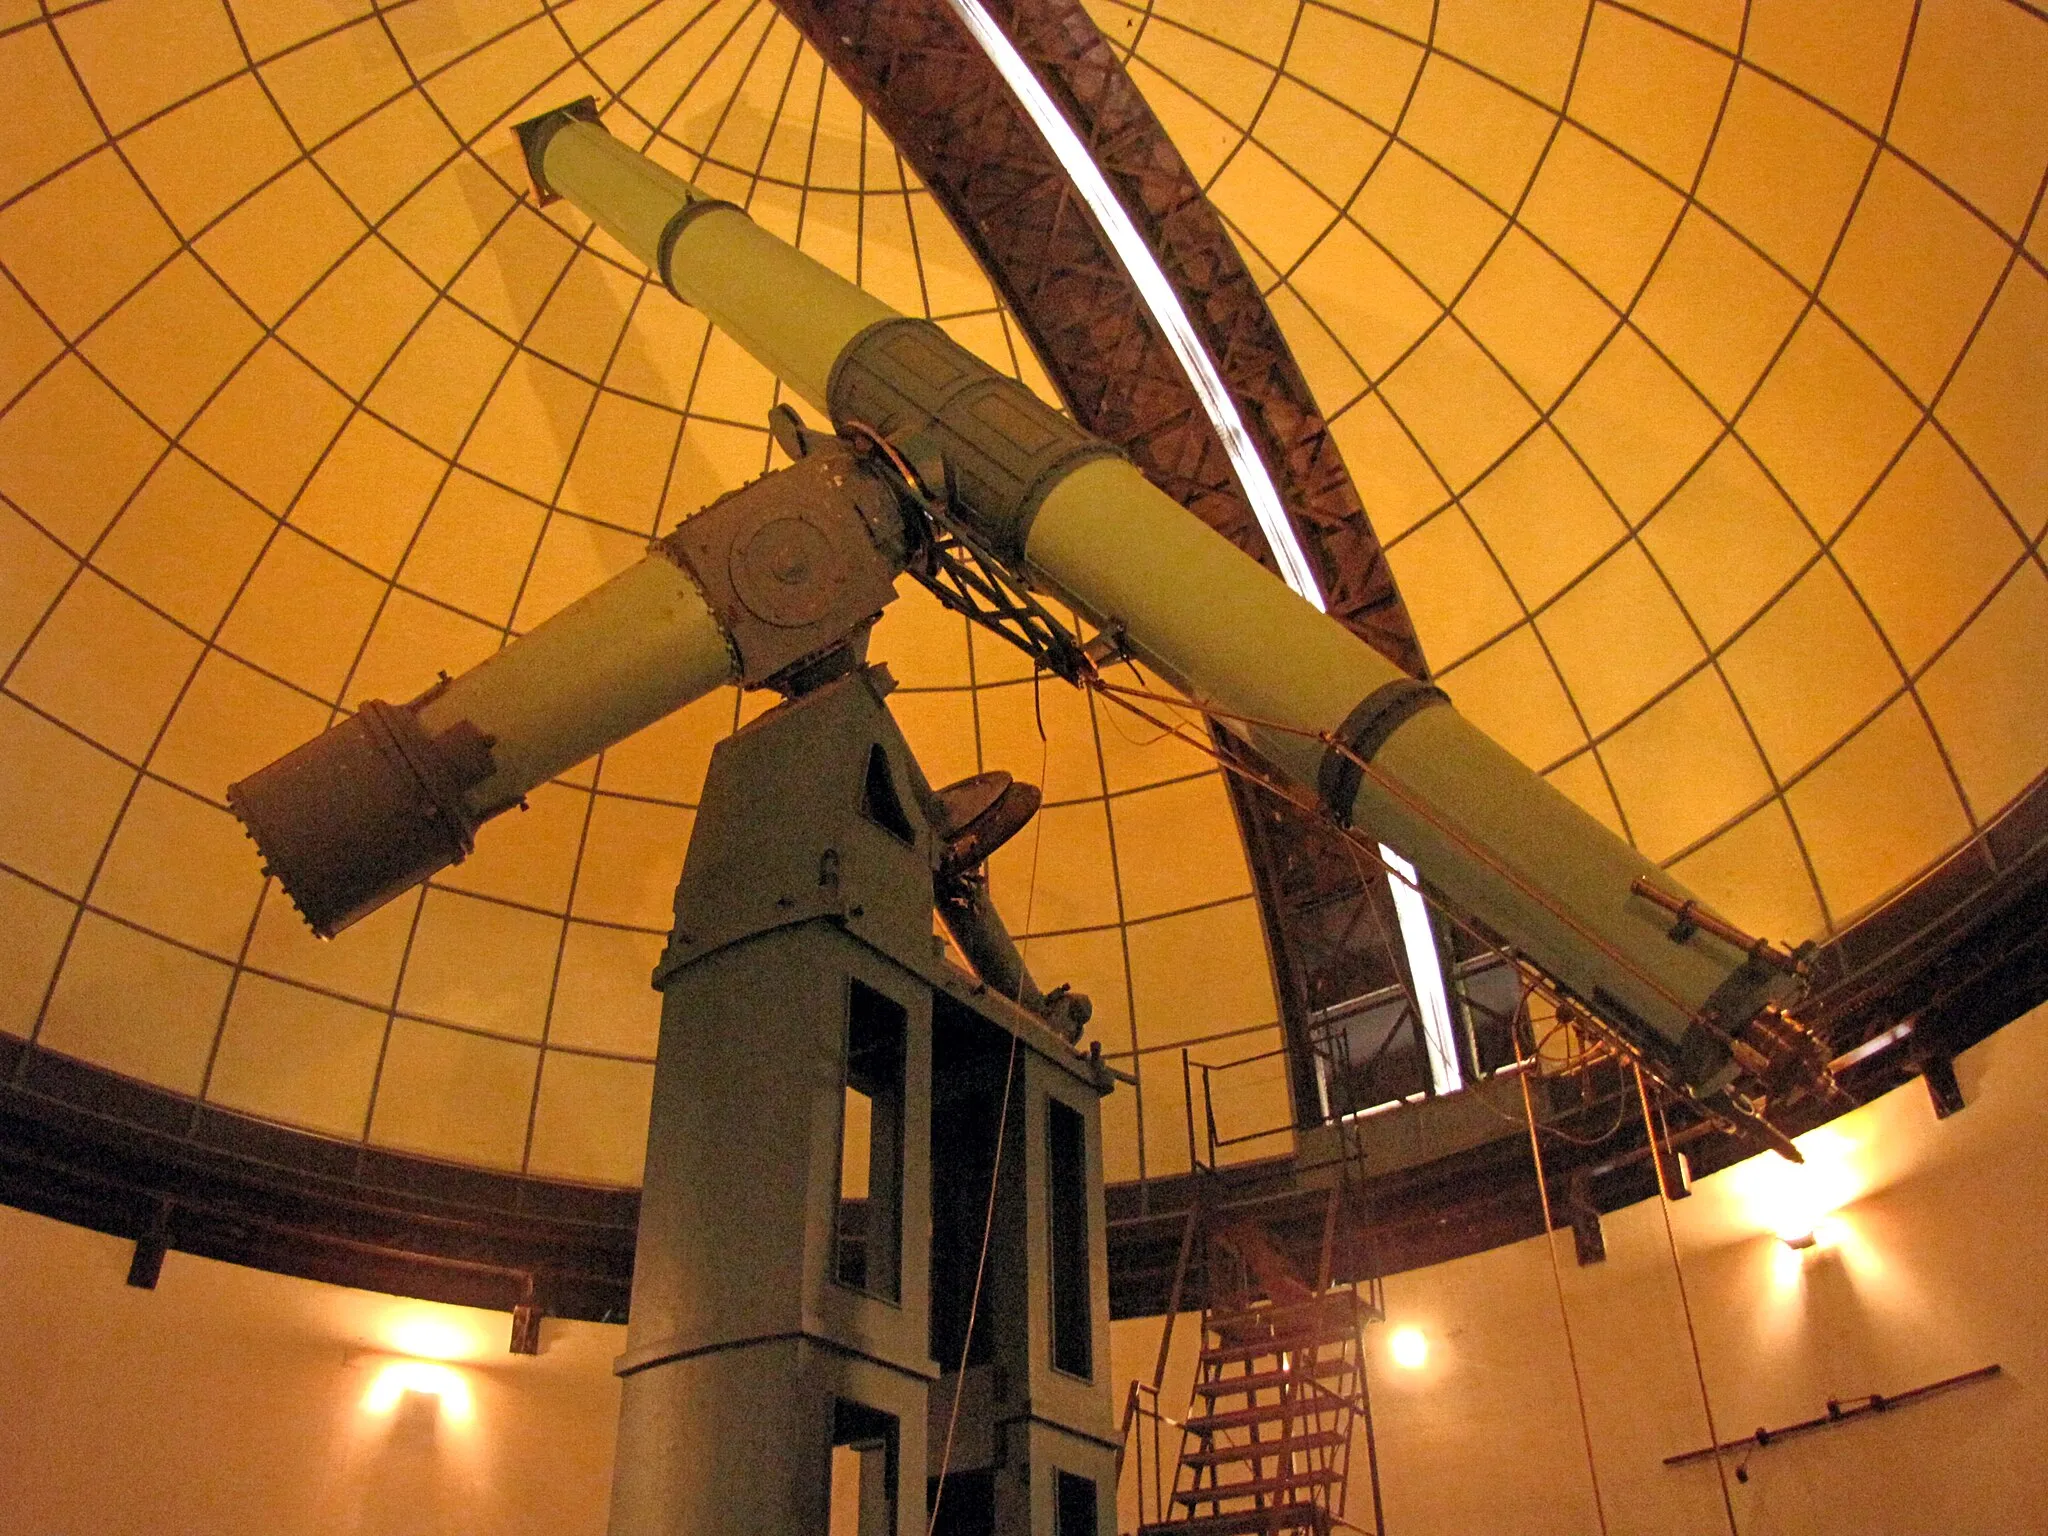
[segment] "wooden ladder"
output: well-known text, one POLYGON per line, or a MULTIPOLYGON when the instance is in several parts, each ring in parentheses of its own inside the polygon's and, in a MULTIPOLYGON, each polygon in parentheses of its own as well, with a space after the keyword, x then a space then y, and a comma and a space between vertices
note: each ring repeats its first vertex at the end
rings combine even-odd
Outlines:
POLYGON ((1193 1402, 1184 1425, 1169 1517, 1141 1527, 1142 1536, 1261 1536, 1297 1530, 1328 1536, 1343 1513, 1354 1416, 1361 1400, 1361 1337, 1368 1309, 1354 1287, 1328 1286, 1326 1262, 1317 1287, 1301 1280, 1263 1227, 1249 1219, 1212 1228, 1209 1296, 1193 1402), (1217 1250, 1237 1267, 1239 1284, 1222 1295, 1217 1250))

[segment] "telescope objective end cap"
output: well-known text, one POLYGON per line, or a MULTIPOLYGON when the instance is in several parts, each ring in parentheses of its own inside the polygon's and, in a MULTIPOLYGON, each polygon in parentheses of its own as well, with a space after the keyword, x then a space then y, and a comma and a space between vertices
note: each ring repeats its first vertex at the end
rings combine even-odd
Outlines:
POLYGON ((594 96, 586 96, 515 125, 513 131, 521 147, 532 184, 537 205, 544 207, 558 200, 560 196, 547 183, 543 170, 548 142, 563 126, 578 120, 602 125, 594 96))

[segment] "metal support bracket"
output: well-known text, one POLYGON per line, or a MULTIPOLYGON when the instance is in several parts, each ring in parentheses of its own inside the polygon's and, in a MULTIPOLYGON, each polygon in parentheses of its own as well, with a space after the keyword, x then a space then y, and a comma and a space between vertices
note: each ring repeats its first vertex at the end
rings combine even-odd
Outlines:
POLYGON ((145 1290, 155 1290, 169 1246, 169 1226, 170 1204, 166 1201, 158 1201, 154 1208, 150 1225, 135 1241, 135 1247, 126 1279, 126 1285, 145 1290))
POLYGON ((1604 1262, 1607 1257, 1601 1213, 1592 1198, 1589 1171, 1584 1169, 1574 1172, 1568 1183, 1566 1209, 1573 1237, 1577 1263, 1581 1268, 1604 1262))
POLYGON ((1946 1055, 1929 1055, 1921 1062, 1921 1070, 1937 1119, 1945 1119, 1965 1108, 1966 1102, 1955 1072, 1953 1057, 1946 1055))
POLYGON ((548 142, 563 126, 576 121, 599 123, 600 117, 594 96, 586 96, 515 126, 514 131, 523 152, 537 205, 543 207, 558 201, 559 197, 546 182, 543 169, 548 142))
POLYGON ((867 452, 869 466, 892 485, 901 501, 921 513, 921 542, 910 553, 907 570, 949 610, 960 613, 1031 657, 1036 665, 1074 684, 1095 669, 1094 653, 1045 608, 1002 558, 986 546, 955 500, 955 473, 930 434, 914 431, 893 438, 862 422, 849 422, 847 440, 867 452))
POLYGON ((528 1274, 521 1300, 514 1305, 508 1347, 510 1353, 527 1356, 538 1356, 541 1352, 542 1321, 546 1315, 546 1308, 539 1299, 540 1290, 535 1276, 528 1274))

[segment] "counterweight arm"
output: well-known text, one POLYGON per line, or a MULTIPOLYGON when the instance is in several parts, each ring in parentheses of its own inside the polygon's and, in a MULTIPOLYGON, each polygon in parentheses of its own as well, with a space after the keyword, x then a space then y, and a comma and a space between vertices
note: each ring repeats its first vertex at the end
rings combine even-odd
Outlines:
POLYGON ((831 667, 890 601, 908 549, 903 509, 894 490, 844 446, 832 441, 801 461, 729 494, 684 523, 638 562, 458 678, 447 679, 406 705, 367 700, 354 716, 228 789, 228 802, 311 927, 324 938, 468 855, 480 824, 522 803, 528 791, 720 686, 803 686, 831 667))

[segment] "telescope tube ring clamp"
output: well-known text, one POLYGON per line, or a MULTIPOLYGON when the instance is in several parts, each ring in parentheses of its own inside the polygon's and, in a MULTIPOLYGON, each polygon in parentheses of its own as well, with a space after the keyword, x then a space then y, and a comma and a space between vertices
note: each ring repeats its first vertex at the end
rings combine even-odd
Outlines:
POLYGON ((1332 736, 1332 744, 1326 749, 1318 774, 1318 792, 1326 807, 1347 827, 1362 777, 1361 761, 1370 762, 1396 731, 1425 709, 1450 703, 1446 694, 1435 685, 1409 678, 1398 678, 1373 689, 1351 711, 1332 736))
POLYGON ((1021 571, 1031 522, 1051 490, 1085 462, 1125 456, 977 357, 929 321, 897 316, 871 323, 848 344, 834 363, 828 384, 828 404, 835 428, 846 433, 853 423, 867 423, 893 442, 920 433, 944 461, 954 514, 997 559, 1021 571))
POLYGON ((701 215, 717 210, 744 212, 738 205, 722 199, 706 198, 687 203, 674 214, 663 227, 657 244, 655 271, 666 289, 680 302, 689 302, 676 287, 671 275, 674 249, 678 240, 690 224, 701 215))

